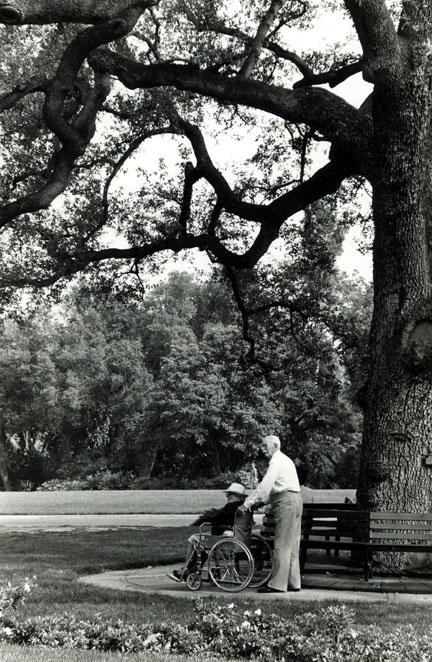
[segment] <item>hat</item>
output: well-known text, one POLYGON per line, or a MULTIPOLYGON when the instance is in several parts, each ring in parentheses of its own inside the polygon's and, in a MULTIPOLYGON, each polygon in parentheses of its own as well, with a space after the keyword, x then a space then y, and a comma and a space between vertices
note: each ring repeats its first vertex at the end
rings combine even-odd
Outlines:
POLYGON ((241 496, 246 496, 245 488, 242 484, 236 483, 232 483, 227 489, 222 491, 228 494, 228 493, 235 494, 241 496))

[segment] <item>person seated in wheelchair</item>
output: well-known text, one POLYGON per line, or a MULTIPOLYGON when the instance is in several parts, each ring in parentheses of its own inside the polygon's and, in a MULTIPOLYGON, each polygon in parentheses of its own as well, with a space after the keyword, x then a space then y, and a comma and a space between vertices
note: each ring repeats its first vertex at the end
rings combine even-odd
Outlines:
POLYGON ((231 531, 227 532, 227 529, 232 529, 236 521, 236 527, 235 536, 247 544, 247 539, 250 534, 252 527, 252 516, 246 518, 248 521, 242 516, 236 520, 237 509, 243 504, 247 496, 244 485, 237 483, 233 483, 224 491, 227 500, 224 506, 218 509, 214 508, 206 511, 193 522, 190 526, 199 526, 204 523, 209 523, 211 526, 211 533, 203 534, 194 534, 189 537, 185 563, 184 567, 179 570, 174 570, 167 576, 175 581, 181 581, 186 579, 188 573, 193 571, 196 563, 196 554, 194 553, 197 546, 203 542, 203 538, 209 536, 232 535, 231 531))

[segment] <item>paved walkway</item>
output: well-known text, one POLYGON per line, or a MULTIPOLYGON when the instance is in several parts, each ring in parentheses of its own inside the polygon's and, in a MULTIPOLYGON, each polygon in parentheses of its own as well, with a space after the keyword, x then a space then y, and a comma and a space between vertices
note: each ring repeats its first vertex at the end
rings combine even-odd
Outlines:
POLYGON ((184 583, 175 583, 167 577, 167 572, 172 568, 165 566, 159 566, 140 569, 120 571, 112 571, 80 578, 78 581, 103 588, 119 590, 152 593, 185 599, 201 597, 219 597, 232 600, 235 595, 243 599, 290 601, 338 601, 347 602, 352 601, 423 604, 432 606, 432 580, 391 578, 387 579, 374 579, 367 583, 358 575, 331 573, 305 575, 302 591, 279 594, 257 594, 256 590, 245 590, 237 594, 223 592, 210 584, 204 583, 202 588, 197 592, 188 591, 184 583))

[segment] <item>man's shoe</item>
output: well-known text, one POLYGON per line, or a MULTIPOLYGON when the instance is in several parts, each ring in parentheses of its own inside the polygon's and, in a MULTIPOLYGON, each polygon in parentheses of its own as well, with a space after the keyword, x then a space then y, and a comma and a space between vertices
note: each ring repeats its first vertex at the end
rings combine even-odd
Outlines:
POLYGON ((283 593, 286 591, 279 590, 271 587, 267 585, 264 585, 257 589, 257 592, 260 593, 283 593))
POLYGON ((167 576, 174 581, 179 582, 181 582, 183 579, 183 571, 175 570, 174 569, 172 573, 168 573, 167 576))

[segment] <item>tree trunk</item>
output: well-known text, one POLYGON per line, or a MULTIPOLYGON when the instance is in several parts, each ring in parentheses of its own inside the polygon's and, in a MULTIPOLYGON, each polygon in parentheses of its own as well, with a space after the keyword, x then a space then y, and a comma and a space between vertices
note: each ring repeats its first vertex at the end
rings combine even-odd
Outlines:
POLYGON ((432 512, 432 469, 428 459, 432 452, 432 339, 431 272, 428 239, 431 191, 431 76, 426 63, 422 69, 416 62, 409 77, 394 89, 375 89, 373 104, 376 155, 373 183, 373 209, 375 232, 373 255, 374 265, 374 309, 369 346, 369 374, 365 392, 364 433, 358 499, 361 507, 381 511, 432 512))
POLYGON ((155 442, 152 446, 148 445, 140 449, 140 453, 139 458, 140 462, 139 471, 139 476, 143 478, 150 478, 153 471, 157 455, 159 448, 159 443, 155 442))
POLYGON ((11 491, 11 486, 9 476, 9 455, 7 447, 7 440, 5 432, 2 426, 0 433, 0 478, 3 484, 3 491, 11 491))

